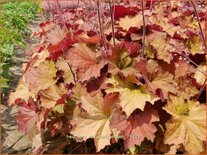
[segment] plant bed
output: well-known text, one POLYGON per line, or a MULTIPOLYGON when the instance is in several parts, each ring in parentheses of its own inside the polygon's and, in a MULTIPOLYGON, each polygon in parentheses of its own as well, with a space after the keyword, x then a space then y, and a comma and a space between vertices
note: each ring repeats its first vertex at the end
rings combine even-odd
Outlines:
POLYGON ((20 131, 28 135, 33 143, 33 153, 82 153, 86 154, 97 153, 124 153, 157 154, 166 153, 173 154, 180 153, 197 154, 205 152, 206 128, 205 88, 206 78, 206 46, 204 34, 205 22, 205 1, 200 1, 196 3, 191 1, 158 1, 126 1, 115 3, 108 1, 103 2, 95 1, 85 2, 83 6, 81 1, 76 1, 76 7, 70 5, 61 9, 61 1, 55 0, 52 6, 48 0, 43 5, 50 18, 39 25, 39 31, 33 33, 32 37, 38 38, 39 42, 31 51, 31 59, 25 66, 23 75, 15 92, 11 93, 8 101, 10 105, 19 105, 19 111, 17 121, 20 131))

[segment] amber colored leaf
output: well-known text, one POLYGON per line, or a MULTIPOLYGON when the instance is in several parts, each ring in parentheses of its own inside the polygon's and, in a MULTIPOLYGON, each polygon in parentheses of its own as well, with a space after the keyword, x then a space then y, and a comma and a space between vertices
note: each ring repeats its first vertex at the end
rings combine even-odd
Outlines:
POLYGON ((118 22, 119 26, 123 29, 125 30, 129 30, 130 27, 136 27, 140 28, 143 24, 142 15, 140 14, 138 14, 134 16, 125 16, 124 18, 120 18, 118 22))
POLYGON ((41 63, 38 66, 34 67, 30 67, 26 72, 24 75, 27 83, 29 84, 29 90, 33 92, 37 93, 41 90, 47 89, 48 88, 52 85, 56 83, 55 76, 56 78, 56 70, 54 62, 50 61, 45 61, 41 63))
POLYGON ((45 61, 49 56, 49 52, 46 50, 44 50, 39 53, 34 53, 32 56, 32 57, 34 61, 30 64, 33 66, 37 66, 41 63, 45 61), (38 58, 35 58, 36 57, 38 58))
POLYGON ((147 61, 142 59, 140 59, 138 63, 137 63, 135 67, 138 72, 147 77, 150 79, 154 79, 155 76, 156 78, 158 71, 159 73, 160 68, 157 62, 151 59, 147 61))
POLYGON ((174 34, 179 31, 182 30, 180 26, 178 26, 180 25, 176 26, 173 24, 168 22, 169 19, 162 16, 159 15, 161 14, 156 14, 158 15, 150 15, 149 20, 151 22, 154 24, 158 25, 162 27, 163 31, 167 32, 172 38, 174 34))
POLYGON ((136 65, 136 69, 142 74, 146 84, 148 90, 155 94, 156 94, 158 93, 160 97, 166 99, 167 99, 169 94, 171 93, 176 95, 178 92, 177 88, 177 84, 174 80, 174 78, 173 74, 169 73, 168 71, 164 71, 161 67, 159 63, 153 60, 147 60, 149 61, 144 60, 140 60, 136 65), (161 91, 161 93, 159 93, 157 92, 161 91))
POLYGON ((202 73, 206 73, 206 66, 204 63, 203 65, 199 65, 196 70, 195 73, 194 78, 195 78, 197 83, 201 85, 203 85, 206 78, 206 76, 202 73))
POLYGON ((23 76, 19 83, 17 87, 15 92, 10 93, 9 97, 8 102, 9 105, 13 105, 15 102, 15 100, 20 98, 26 102, 28 101, 29 97, 35 97, 35 94, 30 91, 29 90, 28 85, 25 81, 24 77, 23 76))
POLYGON ((96 95, 92 97, 92 96, 86 94, 82 94, 82 96, 80 96, 80 100, 81 106, 86 112, 88 114, 82 115, 80 114, 82 113, 76 114, 74 114, 71 124, 75 127, 74 128, 71 132, 75 137, 80 138, 84 140, 86 140, 89 138, 94 138, 97 153, 107 145, 110 145, 110 137, 111 131, 109 125, 109 118, 105 112, 104 109, 104 101, 103 97, 99 94, 96 94, 96 95))
POLYGON ((129 43, 127 48, 126 44, 128 44, 123 42, 119 44, 116 47, 112 48, 111 53, 107 56, 109 61, 115 64, 119 69, 123 69, 128 67, 131 66, 132 62, 133 62, 131 57, 130 56, 132 50, 133 52, 133 49, 129 49, 133 46, 130 47, 129 43))
POLYGON ((168 98, 168 94, 171 93, 176 94, 177 92, 176 86, 177 86, 176 82, 174 82, 173 75, 167 72, 163 72, 165 73, 159 73, 156 77, 151 83, 149 83, 150 88, 151 88, 155 93, 157 89, 160 88, 164 96, 164 98, 168 98))
POLYGON ((143 89, 134 89, 130 90, 129 88, 114 88, 106 90, 108 92, 118 92, 119 94, 119 98, 120 102, 117 104, 121 105, 121 106, 123 110, 126 114, 128 116, 130 116, 133 111, 137 109, 144 110, 144 108, 146 104, 147 101, 153 104, 154 104, 155 101, 159 100, 159 98, 153 95, 148 92, 147 92, 143 89))
POLYGON ((96 57, 96 53, 90 49, 87 45, 82 43, 83 44, 78 43, 80 44, 75 44, 73 49, 69 50, 67 54, 66 58, 69 64, 76 70, 77 74, 78 80, 82 82, 86 81, 93 77, 97 78, 98 77, 100 76, 100 71, 104 66, 106 63, 103 61, 98 61, 96 57))
POLYGON ((37 51, 36 47, 34 47, 34 50, 31 54, 32 57, 26 65, 25 69, 24 67, 23 69, 25 73, 29 67, 30 69, 30 66, 37 66, 42 62, 46 60, 49 56, 49 52, 46 50, 44 50, 44 46, 43 48, 42 46, 40 51, 37 51))
POLYGON ((165 140, 164 138, 165 143, 171 145, 171 144, 175 145, 182 144, 184 145, 186 151, 190 154, 198 154, 204 150, 203 141, 207 140, 206 139, 206 109, 205 105, 201 105, 199 102, 187 100, 187 103, 181 96, 180 98, 174 97, 167 104, 164 108, 168 113, 172 115, 172 118, 166 123, 165 140))
POLYGON ((146 108, 145 111, 141 112, 137 114, 132 114, 132 116, 127 119, 126 115, 120 111, 116 111, 112 116, 110 123, 111 128, 116 128, 121 131, 120 133, 125 141, 124 144, 125 144, 125 148, 129 148, 136 144, 136 145, 140 146, 144 139, 146 138, 152 142, 153 142, 155 137, 155 133, 157 130, 157 129, 153 123, 154 122, 159 121, 159 118, 157 113, 156 110, 150 108, 146 108))
POLYGON ((154 47, 155 50, 156 48, 157 54, 158 59, 160 59, 168 63, 172 62, 171 61, 172 56, 170 56, 172 55, 168 52, 173 49, 172 48, 169 44, 169 38, 167 38, 167 34, 163 32, 154 32, 154 33, 147 37, 147 39, 148 43, 154 47))
POLYGON ((187 44, 188 47, 192 55, 199 54, 204 54, 205 53, 203 45, 203 43, 202 39, 200 35, 196 36, 196 35, 188 39, 187 44))
POLYGON ((181 96, 186 99, 189 99, 199 93, 199 91, 195 86, 193 82, 190 78, 186 77, 181 77, 177 79, 175 79, 176 84, 177 82, 178 95, 181 96))
POLYGON ((160 69, 160 67, 157 61, 152 60, 148 60, 146 66, 147 72, 152 75, 154 74, 158 74, 157 73, 160 69))
POLYGON ((63 84, 58 85, 60 86, 54 85, 53 85, 48 88, 44 90, 41 90, 39 93, 41 104, 41 106, 49 109, 54 107, 56 104, 58 99, 60 99, 63 95, 67 93, 67 91, 64 86, 63 84))
POLYGON ((176 62, 175 77, 177 78, 182 77, 193 74, 195 72, 195 68, 191 65, 189 64, 185 61, 178 61, 180 62, 176 62))
POLYGON ((65 84, 68 83, 74 83, 75 82, 74 79, 73 75, 69 67, 69 64, 63 59, 58 59, 55 65, 59 71, 60 70, 63 71, 63 76, 64 80, 63 78, 65 84))

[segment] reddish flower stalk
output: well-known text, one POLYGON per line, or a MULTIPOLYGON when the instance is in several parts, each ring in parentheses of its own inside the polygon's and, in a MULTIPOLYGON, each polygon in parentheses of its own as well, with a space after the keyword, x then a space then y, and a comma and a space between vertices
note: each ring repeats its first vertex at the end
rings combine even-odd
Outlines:
POLYGON ((73 31, 75 28, 75 20, 77 13, 79 5, 80 0, 78 0, 77 3, 75 12, 74 16, 73 27, 73 31))
POLYGON ((114 10, 112 10, 112 7, 111 0, 109 0, 110 13, 112 25, 112 36, 114 47, 116 43, 115 42, 115 37, 114 24, 115 24, 114 21, 114 10))
POLYGON ((100 31, 100 33, 102 40, 105 51, 107 49, 105 43, 104 35, 103 30, 101 19, 100 12, 100 4, 99 0, 97 2, 97 11, 99 23, 100 31))
POLYGON ((142 47, 142 51, 141 55, 143 58, 144 54, 145 46, 145 41, 146 27, 145 23, 144 10, 144 0, 142 0, 141 4, 142 10, 142 14, 143 26, 143 30, 142 43, 143 44, 142 47))
MULTIPOLYGON (((192 63, 197 67, 200 65, 197 64, 187 56, 186 55, 182 53, 182 55, 192 63)), ((198 71, 206 76, 206 73, 203 71, 197 68, 196 68, 198 71)))
MULTIPOLYGON (((205 52, 207 47, 206 43, 204 33, 202 29, 201 24, 199 17, 198 12, 195 5, 192 0, 190 0, 191 3, 194 9, 195 14, 198 21, 198 23, 201 35, 205 50, 205 52)), ((204 84, 203 84, 201 89, 200 90, 199 94, 197 95, 196 100, 198 100, 198 99, 202 93, 206 86, 206 80, 205 78, 204 84)), ((205 76, 207 75, 205 74, 204 74, 205 76)))
POLYGON ((195 5, 192 0, 190 0, 191 3, 194 9, 195 14, 198 21, 198 23, 200 31, 202 38, 202 39, 205 49, 205 51, 207 47, 205 39, 204 33, 202 29, 201 24, 199 17, 198 12, 195 5))
POLYGON ((152 5, 153 7, 152 3, 153 5, 153 0, 151 0, 150 5, 150 10, 152 10, 152 5))
POLYGON ((47 6, 48 4, 50 14, 52 14, 52 17, 54 21, 54 14, 52 9, 51 8, 49 0, 46 0, 47 6))
POLYGON ((78 0, 77 3, 75 12, 74 19, 76 17, 78 8, 79 6, 80 0, 78 0))
POLYGON ((56 0, 55 3, 58 14, 59 18, 60 18, 61 22, 66 28, 67 29, 68 29, 66 24, 65 20, 62 15, 63 14, 62 11, 61 4, 60 6, 59 0, 56 0))

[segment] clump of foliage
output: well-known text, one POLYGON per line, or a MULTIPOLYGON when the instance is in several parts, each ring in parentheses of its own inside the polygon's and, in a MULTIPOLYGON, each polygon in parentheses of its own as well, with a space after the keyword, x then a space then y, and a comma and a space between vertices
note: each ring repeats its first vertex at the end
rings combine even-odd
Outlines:
POLYGON ((15 56, 15 50, 17 46, 25 47, 24 37, 25 38, 26 37, 29 30, 28 28, 30 21, 35 19, 38 6, 34 1, 24 1, 20 2, 2 2, 1 7, 0 19, 1 27, 0 31, 1 49, 0 47, 1 53, 1 70, 2 68, 1 75, 1 87, 7 87, 6 82, 8 82, 8 79, 10 75, 9 71, 10 65, 11 67, 10 62, 13 56, 15 56))
MULTIPOLYGON (((172 1, 165 2, 149 1, 124 2, 115 4, 109 0, 104 3, 96 1, 78 7, 82 2, 77 1, 77 9, 61 9, 57 0, 55 12, 51 12, 52 18, 40 24, 40 30, 32 34, 40 39, 40 43, 32 50, 31 60, 26 64, 23 75, 15 92, 11 93, 9 100, 9 105, 17 104, 19 108, 17 119, 19 130, 29 135, 33 143, 34 153, 40 153, 50 151, 50 144, 45 137, 46 133, 55 138, 59 137, 65 139, 55 145, 52 153, 61 153, 76 142, 82 144, 92 141, 95 150, 82 149, 82 152, 74 151, 78 153, 110 153, 111 148, 122 144, 125 151, 115 153, 122 153, 128 150, 135 153, 165 153, 174 154, 178 151, 185 153, 196 154, 205 152, 204 144, 206 140, 206 115, 205 100, 200 100, 200 96, 205 87, 206 71, 205 49, 206 45, 203 35, 205 23, 205 8, 202 2, 172 1)), ((75 144, 74 148, 66 153, 70 153, 78 147, 75 144)))

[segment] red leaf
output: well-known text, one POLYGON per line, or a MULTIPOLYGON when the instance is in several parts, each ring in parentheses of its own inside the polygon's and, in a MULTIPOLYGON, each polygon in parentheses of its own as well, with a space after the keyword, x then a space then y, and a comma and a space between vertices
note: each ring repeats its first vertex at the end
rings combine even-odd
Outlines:
POLYGON ((41 23, 38 25, 41 27, 43 27, 50 24, 52 22, 49 21, 45 21, 41 23))
POLYGON ((125 47, 129 53, 129 56, 136 56, 136 55, 139 49, 140 50, 141 49, 141 45, 137 43, 133 42, 126 42, 124 41, 123 43, 125 47))
POLYGON ((114 18, 117 20, 120 18, 124 17, 128 15, 133 15, 131 16, 138 14, 136 13, 140 11, 141 10, 137 7, 125 7, 121 5, 115 5, 113 9, 115 10, 114 14, 114 18))
POLYGON ((152 29, 158 31, 163 32, 163 29, 160 25, 154 24, 150 25, 149 24, 150 29, 152 29))
POLYGON ((199 12, 198 15, 199 16, 201 21, 205 21, 206 19, 206 13, 204 12, 199 12))
POLYGON ((55 45, 51 45, 47 48, 50 53, 50 59, 55 60, 59 59, 57 58, 60 57, 63 53, 63 51, 65 51, 71 47, 76 41, 75 39, 71 38, 70 34, 67 34, 67 35, 59 44, 55 45))
POLYGON ((34 127, 36 122, 37 122, 39 118, 39 114, 40 110, 32 98, 29 98, 29 100, 27 104, 25 101, 21 100, 20 99, 18 103, 19 107, 19 112, 17 116, 17 120, 19 131, 20 131, 27 134, 31 132, 32 131, 34 127))

